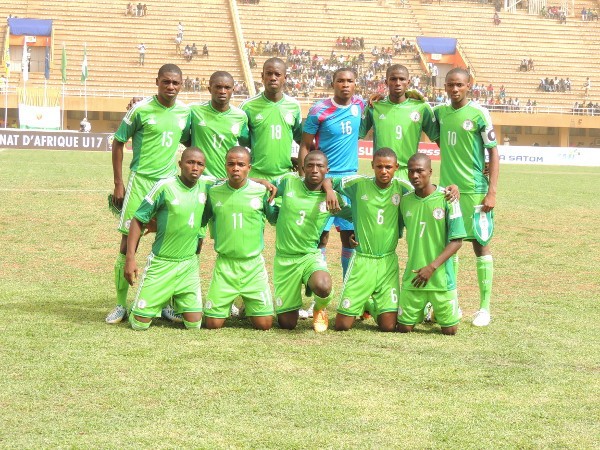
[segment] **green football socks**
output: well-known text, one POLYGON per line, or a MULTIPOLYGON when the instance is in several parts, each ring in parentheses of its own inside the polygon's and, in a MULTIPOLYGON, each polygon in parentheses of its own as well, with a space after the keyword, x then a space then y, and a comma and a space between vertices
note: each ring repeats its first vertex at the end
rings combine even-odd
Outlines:
POLYGON ((190 322, 183 319, 183 323, 184 323, 186 329, 200 329, 201 327, 202 322, 201 320, 196 322, 190 322))
POLYGON ((115 285, 117 296, 117 305, 127 308, 127 297, 129 285, 124 276, 124 272, 125 262, 126 258, 124 254, 119 253, 114 266, 114 273, 115 285))
POLYGON ((477 257, 477 275, 480 294, 480 309, 490 310, 490 303, 492 290, 493 276, 493 260, 492 255, 484 255, 486 256, 477 257))
POLYGON ((333 289, 332 292, 326 298, 322 298, 314 294, 314 300, 315 302, 314 311, 319 311, 323 309, 324 308, 326 308, 331 301, 333 293, 333 289))
POLYGON ((139 321, 135 319, 134 314, 130 314, 129 317, 129 321, 132 328, 133 329, 138 331, 142 331, 146 330, 150 327, 151 323, 152 322, 147 322, 147 323, 139 321))

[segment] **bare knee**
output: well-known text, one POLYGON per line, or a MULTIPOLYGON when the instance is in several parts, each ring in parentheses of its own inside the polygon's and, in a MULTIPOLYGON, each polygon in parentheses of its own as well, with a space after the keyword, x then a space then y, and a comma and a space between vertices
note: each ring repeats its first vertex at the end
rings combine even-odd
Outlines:
POLYGON ((387 313, 383 313, 379 315, 377 319, 378 325, 381 331, 386 332, 392 332, 396 331, 397 316, 397 312, 389 312, 387 313))
POLYGON ((327 272, 321 271, 316 271, 310 278, 308 283, 311 289, 318 297, 325 298, 329 296, 332 290, 332 281, 330 276, 327 272))
POLYGON ((273 321, 273 317, 271 316, 266 316, 262 317, 250 317, 250 321, 251 321, 255 329, 265 331, 271 329, 273 321))
POLYGON ((448 327, 442 327, 441 330, 442 334, 447 335, 456 335, 458 329, 458 325, 454 325, 456 326, 448 327))
POLYGON ((414 325, 397 324, 397 331, 401 333, 409 333, 413 331, 414 327, 414 325))
POLYGON ((205 322, 205 328, 208 329, 219 329, 223 327, 225 322, 225 319, 218 318, 214 318, 206 317, 205 322))
POLYGON ((299 315, 297 310, 288 312, 277 315, 278 324, 280 328, 288 330, 292 330, 296 328, 298 320, 299 315))
POLYGON ((343 314, 338 313, 336 316, 335 325, 335 330, 338 331, 347 331, 352 328, 353 324, 354 324, 355 318, 351 316, 347 316, 343 314))

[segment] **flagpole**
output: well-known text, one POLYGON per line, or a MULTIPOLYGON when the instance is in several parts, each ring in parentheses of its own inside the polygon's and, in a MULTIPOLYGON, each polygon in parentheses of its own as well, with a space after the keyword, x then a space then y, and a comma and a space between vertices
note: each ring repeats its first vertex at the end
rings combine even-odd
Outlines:
POLYGON ((7 118, 8 108, 8 98, 9 78, 9 72, 8 74, 8 78, 6 78, 5 91, 5 105, 4 124, 4 128, 8 128, 7 118))
POLYGON ((62 100, 61 119, 61 130, 64 130, 64 118, 65 98, 65 85, 66 84, 62 83, 62 100))

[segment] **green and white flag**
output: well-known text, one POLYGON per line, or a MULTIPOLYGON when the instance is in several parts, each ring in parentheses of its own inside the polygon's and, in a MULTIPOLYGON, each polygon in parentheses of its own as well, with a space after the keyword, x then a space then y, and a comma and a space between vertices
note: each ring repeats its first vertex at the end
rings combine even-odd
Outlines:
POLYGON ((86 46, 84 46, 84 53, 82 65, 81 82, 85 82, 88 77, 88 64, 87 57, 86 46))
POLYGON ((494 232, 493 211, 485 213, 481 211, 483 205, 476 205, 473 217, 473 230, 475 234, 477 240, 480 244, 484 246, 488 244, 492 237, 494 232))
POLYGON ((62 83, 66 83, 67 79, 67 71, 66 73, 67 67, 67 60, 66 51, 64 43, 63 42, 62 56, 61 69, 62 79, 62 83))

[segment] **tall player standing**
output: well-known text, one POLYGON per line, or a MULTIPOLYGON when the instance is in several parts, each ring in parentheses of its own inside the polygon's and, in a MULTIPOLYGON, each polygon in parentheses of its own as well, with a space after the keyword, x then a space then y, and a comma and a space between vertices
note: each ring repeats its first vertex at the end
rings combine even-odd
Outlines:
POLYGON ((395 176, 404 180, 408 180, 407 163, 409 158, 418 151, 418 146, 423 130, 432 142, 439 140, 439 129, 432 110, 427 102, 407 96, 407 90, 410 79, 408 70, 405 66, 397 64, 389 67, 386 72, 386 81, 389 92, 385 98, 366 108, 363 120, 361 124, 359 137, 363 138, 372 127, 373 131, 373 152, 384 147, 391 148, 397 155, 399 168, 395 176))
MULTIPOLYGON (((319 102, 311 108, 306 119, 299 154, 299 164, 300 172, 303 165, 303 161, 314 141, 317 149, 321 150, 327 157, 329 161, 329 172, 328 177, 342 177, 356 174, 358 170, 358 139, 361 120, 365 105, 361 98, 354 95, 356 84, 356 74, 353 69, 343 68, 334 71, 332 84, 334 91, 334 97, 319 102)), ((350 240, 354 228, 351 223, 341 218, 332 218, 323 232, 320 246, 324 248, 328 240, 330 227, 334 223, 339 230, 342 244, 341 261, 343 274, 345 277, 349 262, 354 252, 350 240)))
POLYGON ((189 141, 190 117, 189 108, 176 100, 182 84, 182 73, 179 67, 173 64, 167 64, 160 67, 156 81, 158 91, 157 95, 144 99, 133 107, 125 116, 114 138, 112 149, 112 159, 114 182, 113 205, 122 211, 118 229, 122 235, 119 252, 114 268, 115 284, 117 295, 117 306, 106 316, 106 322, 112 324, 121 322, 127 313, 127 296, 129 284, 124 276, 124 271, 127 249, 127 237, 131 220, 143 199, 157 181, 174 176, 177 172, 176 153, 180 142, 189 141), (122 173, 123 151, 124 145, 131 137, 133 144, 133 153, 127 187, 124 186, 122 173))
POLYGON ((301 110, 298 101, 284 94, 283 89, 286 78, 286 65, 284 61, 278 58, 270 58, 264 62, 262 74, 262 79, 265 91, 243 102, 239 107, 248 115, 248 124, 250 131, 250 143, 252 163, 251 177, 272 180, 292 170, 291 154, 293 142, 300 142, 302 132, 301 121, 301 110))
MULTIPOLYGON (((493 233, 493 210, 496 204, 496 197, 499 172, 499 158, 496 139, 490 115, 487 109, 468 100, 467 94, 471 86, 469 73, 461 68, 454 68, 447 73, 445 80, 445 88, 451 102, 449 105, 439 105, 433 110, 440 127, 439 143, 441 151, 440 182, 442 186, 454 183, 458 185, 461 194, 460 203, 467 235, 465 239, 471 241, 476 258, 478 283, 480 292, 480 308, 474 315, 473 326, 487 326, 490 322, 490 302, 493 278, 493 260, 489 243, 493 233), (489 156, 489 179, 484 175, 486 149, 489 156)), ((455 258, 455 269, 459 261, 455 258)))

